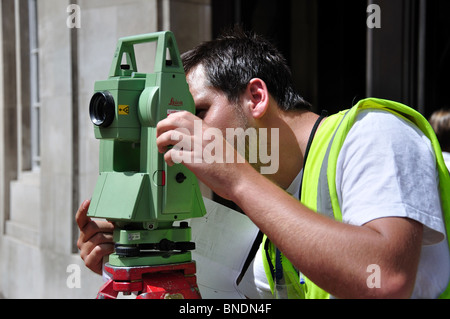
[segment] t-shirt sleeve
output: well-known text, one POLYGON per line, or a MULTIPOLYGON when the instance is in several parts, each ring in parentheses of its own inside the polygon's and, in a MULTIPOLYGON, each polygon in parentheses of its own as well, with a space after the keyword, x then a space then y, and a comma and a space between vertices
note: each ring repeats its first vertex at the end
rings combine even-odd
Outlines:
POLYGON ((387 217, 403 217, 413 219, 425 225, 423 244, 428 245, 436 244, 445 238, 445 229, 443 221, 439 190, 439 181, 436 166, 436 158, 429 139, 416 127, 409 122, 386 111, 374 110, 364 110, 358 115, 357 120, 347 136, 338 158, 336 182, 338 197, 341 207, 344 222, 360 226, 376 219, 387 217))

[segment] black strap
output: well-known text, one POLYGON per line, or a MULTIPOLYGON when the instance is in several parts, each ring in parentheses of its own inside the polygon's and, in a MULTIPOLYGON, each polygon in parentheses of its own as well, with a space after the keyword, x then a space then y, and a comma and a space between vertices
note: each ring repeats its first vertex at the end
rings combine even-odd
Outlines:
POLYGON ((237 286, 241 282, 246 272, 254 258, 256 254, 263 239, 263 232, 259 231, 250 251, 248 256, 244 264, 240 274, 237 279, 236 282, 237 286))
MULTIPOLYGON (((304 172, 306 165, 307 160, 314 137, 320 124, 324 118, 328 116, 328 111, 324 110, 323 110, 321 114, 315 124, 311 132, 305 153, 303 164, 303 172, 304 172)), ((303 184, 301 180, 299 190, 299 198, 301 202, 302 183, 303 184)))

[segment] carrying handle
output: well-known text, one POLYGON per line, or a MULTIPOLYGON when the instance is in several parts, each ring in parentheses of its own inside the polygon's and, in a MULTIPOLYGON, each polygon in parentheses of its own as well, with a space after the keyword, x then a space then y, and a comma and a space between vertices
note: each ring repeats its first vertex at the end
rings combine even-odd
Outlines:
POLYGON ((175 37, 173 33, 169 31, 160 32, 133 36, 119 39, 110 72, 110 77, 116 77, 122 75, 121 63, 124 55, 126 55, 127 62, 133 72, 137 72, 136 55, 135 57, 134 45, 146 43, 157 42, 157 45, 155 61, 154 73, 166 72, 177 73, 184 73, 184 70, 175 37), (169 53, 171 58, 171 63, 167 64, 167 53, 169 53))

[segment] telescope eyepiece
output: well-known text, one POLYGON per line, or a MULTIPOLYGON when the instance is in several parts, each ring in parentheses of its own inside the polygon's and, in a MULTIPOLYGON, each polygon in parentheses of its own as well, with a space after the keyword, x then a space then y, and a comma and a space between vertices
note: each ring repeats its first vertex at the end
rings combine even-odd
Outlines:
POLYGON ((99 92, 95 93, 91 99, 89 108, 90 116, 92 123, 97 126, 104 128, 109 127, 113 122, 115 118, 115 104, 114 99, 110 92, 105 91, 103 92, 99 92))

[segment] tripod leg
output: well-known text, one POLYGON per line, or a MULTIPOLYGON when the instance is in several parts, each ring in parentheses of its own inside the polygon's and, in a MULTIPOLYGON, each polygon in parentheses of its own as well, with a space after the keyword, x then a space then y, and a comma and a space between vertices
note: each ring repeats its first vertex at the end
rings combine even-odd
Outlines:
POLYGON ((196 276, 190 276, 186 277, 182 272, 171 272, 169 273, 161 273, 145 275, 143 280, 144 286, 144 290, 136 299, 201 299, 200 293, 196 283, 196 276))
POLYGON ((97 299, 116 299, 118 295, 118 292, 114 290, 114 283, 112 279, 111 279, 107 282, 101 287, 99 292, 97 296, 97 299))

